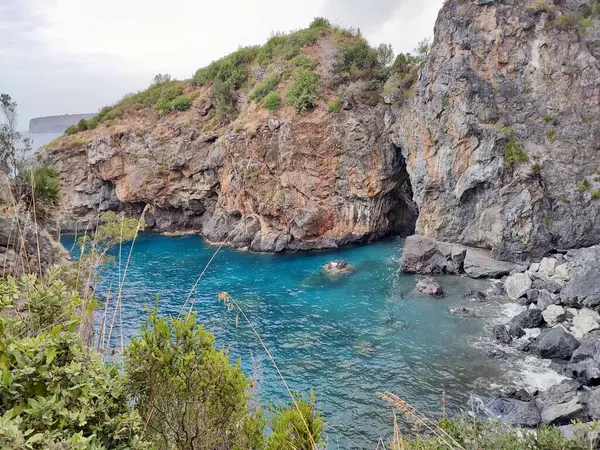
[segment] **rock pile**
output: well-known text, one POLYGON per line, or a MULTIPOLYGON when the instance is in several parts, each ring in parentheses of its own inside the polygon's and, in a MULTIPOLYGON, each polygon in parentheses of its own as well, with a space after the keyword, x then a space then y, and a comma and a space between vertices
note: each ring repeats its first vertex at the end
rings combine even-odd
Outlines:
POLYGON ((540 263, 531 264, 526 271, 508 276, 504 282, 506 294, 515 302, 514 310, 519 311, 507 324, 493 326, 492 339, 504 344, 510 344, 520 351, 529 352, 542 358, 552 360, 553 367, 568 379, 546 391, 529 396, 515 393, 488 401, 488 410, 512 425, 532 427, 541 424, 567 425, 574 420, 586 422, 600 418, 600 282, 600 246, 570 251, 564 255, 543 258, 540 263))

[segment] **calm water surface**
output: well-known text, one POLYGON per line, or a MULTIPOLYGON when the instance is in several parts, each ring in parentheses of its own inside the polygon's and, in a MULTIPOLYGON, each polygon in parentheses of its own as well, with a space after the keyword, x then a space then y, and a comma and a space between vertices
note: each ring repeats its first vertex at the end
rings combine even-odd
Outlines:
MULTIPOLYGON (((498 364, 473 345, 482 336, 482 319, 459 319, 449 313, 449 308, 461 301, 462 294, 471 287, 456 276, 441 279, 448 296, 438 301, 414 293, 415 277, 398 272, 402 240, 390 240, 371 245, 323 253, 271 255, 251 254, 224 248, 214 260, 200 284, 194 297, 199 319, 216 337, 219 346, 229 346, 233 357, 242 359, 242 367, 251 376, 259 366, 261 399, 266 405, 271 400, 283 404, 287 399, 285 390, 249 327, 241 321, 236 329, 235 315, 217 300, 218 292, 227 291, 242 306, 274 356, 292 389, 307 391, 311 386, 315 389, 319 405, 329 424, 327 430, 330 448, 374 448, 379 437, 389 438, 392 428, 392 411, 376 394, 382 391, 391 391, 425 411, 440 412, 442 392, 446 392, 450 408, 466 408, 471 393, 486 395, 490 384, 503 376, 498 364), (350 276, 330 277, 321 273, 321 266, 334 258, 341 258, 356 266, 356 272, 350 276)), ((160 313, 177 314, 194 282, 215 250, 196 236, 173 237, 145 234, 136 241, 124 289, 124 331, 127 338, 136 334, 146 314, 143 306, 154 305, 158 297, 160 313)), ((118 271, 114 265, 103 276, 101 292, 113 281, 116 287, 118 271)), ((73 237, 64 237, 64 245, 72 245, 73 237)))

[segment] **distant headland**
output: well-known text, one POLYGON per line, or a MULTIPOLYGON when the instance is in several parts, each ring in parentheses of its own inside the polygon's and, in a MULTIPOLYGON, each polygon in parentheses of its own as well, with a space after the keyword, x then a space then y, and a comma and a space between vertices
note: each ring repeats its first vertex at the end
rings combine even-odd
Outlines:
POLYGON ((69 126, 77 124, 81 119, 89 120, 96 114, 90 113, 86 114, 68 114, 52 116, 40 117, 31 119, 29 123, 29 133, 45 133, 64 132, 69 126))

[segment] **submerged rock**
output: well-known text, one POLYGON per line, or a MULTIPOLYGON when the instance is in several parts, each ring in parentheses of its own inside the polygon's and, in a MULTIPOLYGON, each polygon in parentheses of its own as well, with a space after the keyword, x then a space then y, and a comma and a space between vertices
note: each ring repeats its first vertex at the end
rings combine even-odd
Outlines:
POLYGON ((439 283, 432 278, 429 277, 418 280, 415 289, 419 292, 431 296, 436 297, 440 297, 444 295, 443 289, 439 283))
POLYGON ((510 334, 508 329, 503 325, 495 325, 491 331, 492 338, 497 341, 504 344, 509 344, 512 340, 511 334, 510 334))
POLYGON ((461 317, 477 317, 477 314, 471 309, 467 308, 463 306, 458 306, 458 307, 450 309, 451 314, 461 317))
POLYGON ((350 264, 345 261, 341 260, 333 260, 326 264, 323 268, 326 273, 331 274, 345 274, 354 272, 354 267, 350 264))

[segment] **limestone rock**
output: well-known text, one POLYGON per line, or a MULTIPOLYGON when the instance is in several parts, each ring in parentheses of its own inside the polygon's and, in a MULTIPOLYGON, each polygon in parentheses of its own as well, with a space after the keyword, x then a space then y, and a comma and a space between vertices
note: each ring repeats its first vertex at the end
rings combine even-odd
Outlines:
POLYGON ((440 297, 444 295, 443 290, 441 286, 438 282, 431 278, 427 277, 419 280, 418 281, 415 288, 418 292, 434 297, 440 297))
POLYGON ((573 353, 581 343, 572 335, 563 330, 561 327, 545 330, 539 337, 537 343, 537 348, 542 358, 562 360, 566 360, 570 359, 573 353))
POLYGON ((506 279, 504 287, 508 296, 512 299, 516 300, 525 295, 532 285, 532 282, 527 273, 517 273, 510 276, 506 279))
POLYGON ((596 388, 590 395, 588 402, 588 406, 589 414, 592 419, 600 419, 600 388, 596 388))
POLYGON ((573 325, 576 336, 581 337, 586 334, 593 330, 600 329, 600 315, 596 312, 590 309, 582 308, 573 319, 573 325))
MULTIPOLYGON (((554 249, 568 249, 592 245, 600 242, 600 221, 595 219, 599 206, 589 199, 592 191, 600 187, 595 181, 590 191, 578 192, 577 187, 583 179, 592 180, 600 162, 597 130, 600 123, 600 103, 597 96, 600 85, 600 59, 597 47, 597 27, 586 39, 580 39, 575 28, 566 32, 554 26, 550 14, 533 11, 514 1, 472 1, 450 0, 444 3, 437 20, 432 51, 398 122, 393 141, 403 150, 420 214, 416 233, 441 240, 491 249, 494 257, 510 260, 537 260, 554 249), (529 162, 505 161, 504 152, 514 142, 529 158, 529 162), (531 171, 533 157, 539 170, 536 175, 531 171), (585 111, 586 120, 582 121, 580 111, 585 111), (549 140, 547 133, 559 134, 549 140), (544 121, 545 116, 559 125, 544 121)), ((580 14, 581 2, 555 2, 554 15, 580 14)))
POLYGON ((539 264, 540 264, 537 273, 542 277, 549 279, 555 274, 555 271, 557 260, 553 258, 544 257, 539 264))
POLYGON ((497 341, 504 344, 509 344, 512 340, 511 336, 508 329, 503 325, 494 325, 491 331, 492 338, 497 341))
POLYGON ((490 252, 484 249, 476 248, 468 248, 466 254, 464 262, 464 270, 467 275, 473 278, 499 278, 510 273, 518 267, 517 265, 503 261, 496 260, 491 256, 490 252))
POLYGON ((566 312, 562 306, 556 305, 549 305, 542 313, 544 320, 548 325, 553 326, 563 321, 566 315, 566 312))
POLYGON ((404 272, 423 274, 440 274, 444 273, 455 274, 462 272, 465 255, 467 250, 464 246, 450 244, 433 240, 422 236, 414 235, 405 239, 401 261, 401 267, 404 272))
POLYGON ((354 271, 354 267, 350 264, 345 261, 341 260, 333 260, 326 264, 323 268, 326 273, 333 274, 345 274, 350 273, 354 271))

